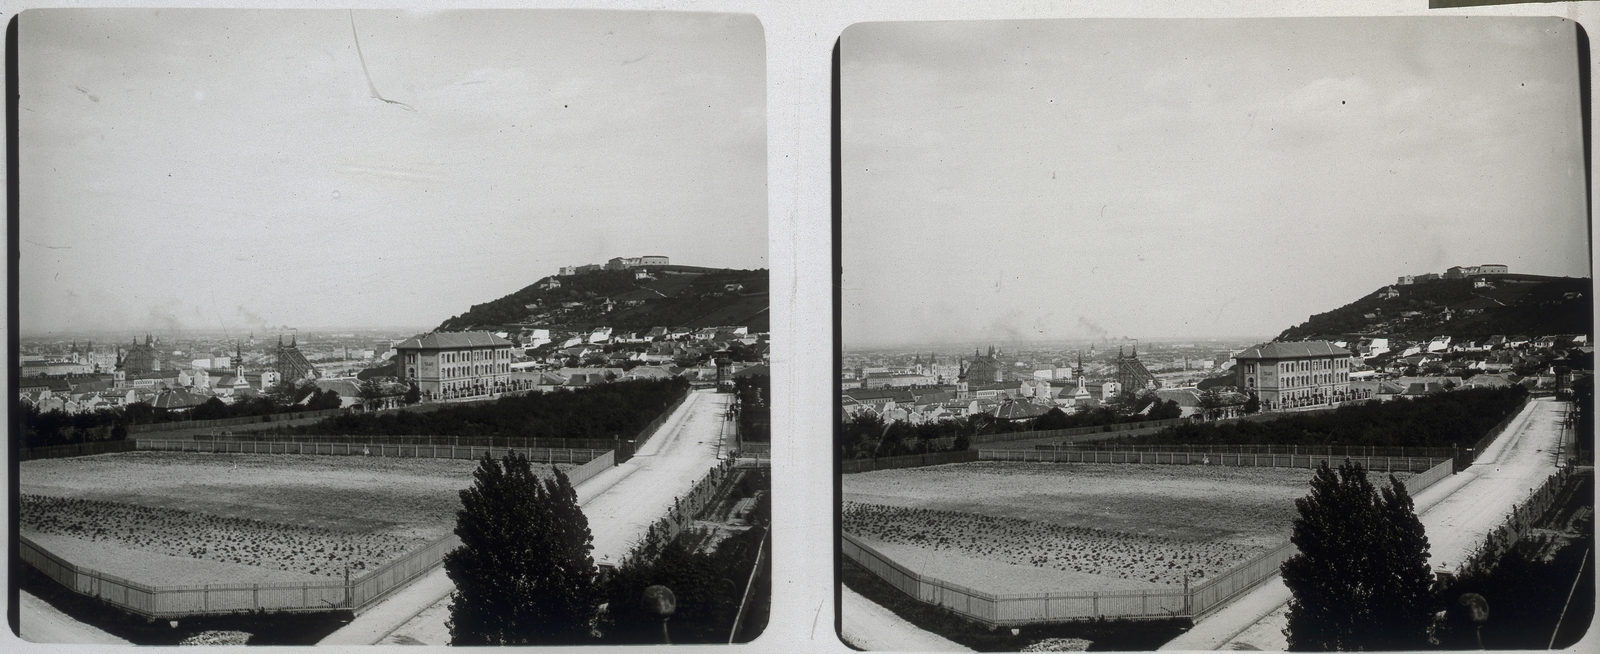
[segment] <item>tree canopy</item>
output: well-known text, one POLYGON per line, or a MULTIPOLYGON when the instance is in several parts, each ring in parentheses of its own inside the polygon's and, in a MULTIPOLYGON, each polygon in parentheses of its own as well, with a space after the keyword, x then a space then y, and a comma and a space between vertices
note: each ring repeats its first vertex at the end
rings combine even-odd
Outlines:
POLYGON ((1213 422, 1183 424, 1151 434, 1118 439, 1121 444, 1190 444, 1194 445, 1271 444, 1434 447, 1470 446, 1485 435, 1492 427, 1520 408, 1529 391, 1520 385, 1503 388, 1477 388, 1461 389, 1411 400, 1400 398, 1390 401, 1341 406, 1330 412, 1285 415, 1269 421, 1213 422))
POLYGON ((688 382, 680 378, 662 380, 633 380, 597 385, 577 390, 504 397, 483 404, 443 406, 431 411, 403 411, 379 414, 371 413, 339 415, 314 424, 286 428, 294 434, 497 436, 529 438, 632 438, 689 388, 688 382))
POLYGON ((1300 551, 1281 566, 1283 581, 1292 593, 1285 632, 1291 651, 1376 650, 1425 649, 1433 606, 1428 540, 1404 485, 1391 474, 1388 485, 1379 492, 1367 479, 1364 468, 1348 460, 1335 471, 1324 462, 1313 477, 1309 496, 1295 500, 1298 513, 1291 539, 1300 551))
POLYGON ((498 462, 486 454, 475 471, 473 485, 459 493, 462 501, 455 531, 462 544, 443 559, 446 572, 455 585, 448 624, 453 645, 563 645, 590 642, 601 595, 595 584, 597 569, 592 558, 592 536, 575 491, 565 474, 556 468, 552 477, 540 480, 525 456, 512 452, 498 462))

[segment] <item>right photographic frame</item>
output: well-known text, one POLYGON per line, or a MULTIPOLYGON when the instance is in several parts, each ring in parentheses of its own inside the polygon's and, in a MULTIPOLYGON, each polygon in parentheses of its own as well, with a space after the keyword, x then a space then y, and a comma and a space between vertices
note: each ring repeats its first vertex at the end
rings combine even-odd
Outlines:
POLYGON ((1579 24, 1560 18, 1373 18, 1115 19, 857 23, 843 32, 837 47, 838 457, 839 637, 855 649, 928 651, 1545 649, 1570 647, 1586 634, 1593 618, 1593 319, 1588 144, 1588 39, 1579 24))

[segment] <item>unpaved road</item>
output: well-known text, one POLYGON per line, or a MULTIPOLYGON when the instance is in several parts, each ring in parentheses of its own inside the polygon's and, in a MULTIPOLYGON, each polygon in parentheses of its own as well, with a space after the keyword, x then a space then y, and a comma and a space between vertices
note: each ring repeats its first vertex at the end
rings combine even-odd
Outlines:
POLYGON ((127 645, 131 643, 92 626, 79 622, 64 614, 49 604, 25 591, 19 591, 20 629, 22 639, 34 643, 103 644, 118 644, 127 645))
MULTIPOLYGON (((1514 505, 1520 504, 1556 470, 1557 454, 1567 404, 1543 397, 1529 403, 1502 435, 1473 466, 1430 487, 1414 498, 1419 516, 1425 527, 1430 546, 1430 563, 1436 568, 1446 564, 1453 569, 1491 531, 1503 523, 1514 505)), ((1195 625, 1193 629, 1163 646, 1163 650, 1249 649, 1281 651, 1288 649, 1285 635, 1287 604, 1291 594, 1278 577, 1195 625)))
MULTIPOLYGON (((631 460, 593 478, 578 488, 579 498, 593 535, 593 559, 618 563, 653 523, 664 515, 677 497, 686 494, 705 473, 716 464, 723 419, 732 395, 698 390, 680 407, 649 442, 639 449, 631 460)), ((454 589, 440 567, 415 584, 433 594, 432 600, 418 607, 417 593, 407 598, 404 592, 359 617, 350 625, 324 639, 321 644, 407 644, 448 645, 450 636, 444 622, 448 619, 449 593, 454 589)))
POLYGON ((847 644, 863 650, 878 651, 971 651, 971 649, 915 626, 883 607, 872 602, 847 587, 841 587, 841 599, 842 619, 841 638, 847 644))

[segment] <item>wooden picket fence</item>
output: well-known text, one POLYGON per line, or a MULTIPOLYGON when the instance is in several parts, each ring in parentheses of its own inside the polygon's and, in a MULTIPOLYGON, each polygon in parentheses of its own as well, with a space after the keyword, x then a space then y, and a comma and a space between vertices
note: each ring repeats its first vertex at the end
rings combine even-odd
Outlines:
POLYGON ((1128 464, 1215 465, 1235 467, 1263 467, 1314 468, 1323 463, 1336 467, 1346 460, 1361 464, 1367 470, 1390 472, 1424 472, 1442 463, 1453 461, 1453 457, 1410 457, 1243 453, 1224 451, 1168 451, 1076 449, 1070 448, 1049 449, 1041 448, 1033 450, 1006 450, 980 449, 978 459, 986 461, 1128 464))
POLYGON ((1456 572, 1460 576, 1469 576, 1492 571, 1496 563, 1522 539, 1532 531, 1533 527, 1555 503, 1562 487, 1573 473, 1573 468, 1565 466, 1549 477, 1520 505, 1514 505, 1505 522, 1487 535, 1484 540, 1467 558, 1456 572))
POLYGON ((500 458, 512 451, 522 453, 534 462, 582 464, 612 453, 613 450, 565 448, 518 448, 439 445, 390 445, 378 443, 345 443, 329 442, 201 440, 181 439, 151 439, 139 438, 137 449, 143 451, 218 453, 327 455, 336 456, 375 456, 411 458, 479 459, 486 453, 495 458, 500 458))

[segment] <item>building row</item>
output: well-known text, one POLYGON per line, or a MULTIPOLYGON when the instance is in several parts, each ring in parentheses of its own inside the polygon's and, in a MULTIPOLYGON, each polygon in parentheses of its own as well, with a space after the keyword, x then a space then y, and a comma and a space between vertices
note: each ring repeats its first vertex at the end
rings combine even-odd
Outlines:
POLYGON ((657 265, 670 265, 670 257, 655 255, 647 255, 638 257, 618 257, 610 259, 604 264, 590 264, 575 266, 564 266, 559 269, 558 276, 568 276, 603 270, 625 270, 638 267, 657 265))
POLYGON ((1405 275, 1399 277, 1397 283, 1402 285, 1446 279, 1461 279, 1477 275, 1509 274, 1508 266, 1501 264, 1482 264, 1477 266, 1454 266, 1447 269, 1443 274, 1437 273, 1427 273, 1419 275, 1405 275))

